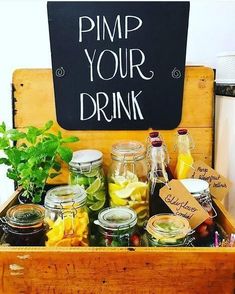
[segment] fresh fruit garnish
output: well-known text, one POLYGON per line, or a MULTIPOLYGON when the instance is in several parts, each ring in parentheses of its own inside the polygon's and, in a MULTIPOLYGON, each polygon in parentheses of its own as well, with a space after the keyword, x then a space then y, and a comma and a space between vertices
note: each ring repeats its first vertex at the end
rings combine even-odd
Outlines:
POLYGON ((127 198, 131 196, 134 192, 136 193, 138 192, 142 194, 143 192, 146 193, 147 188, 147 184, 146 184, 142 182, 134 182, 136 183, 131 183, 126 186, 125 188, 121 189, 120 190, 115 192, 118 197, 123 198, 127 198))
POLYGON ((206 225, 211 226, 213 224, 213 220, 210 216, 209 218, 207 218, 204 222, 206 225))
POLYGON ((140 246, 140 237, 139 236, 135 234, 136 235, 132 235, 131 238, 130 242, 131 240, 130 244, 131 242, 131 246, 135 246, 136 247, 140 246))
POLYGON ((95 177, 99 174, 99 170, 97 169, 95 169, 89 172, 85 172, 83 173, 86 177, 90 178, 91 177, 95 177))
POLYGON ((205 224, 203 223, 196 228, 196 232, 201 236, 199 237, 203 237, 203 238, 208 236, 209 235, 208 226, 205 224))
POLYGON ((105 200, 105 195, 106 197, 105 190, 101 190, 97 192, 93 195, 95 199, 102 201, 105 200))
POLYGON ((48 218, 46 218, 48 224, 50 229, 47 233, 48 242, 46 240, 46 246, 84 246, 82 242, 86 243, 87 238, 88 234, 88 225, 89 221, 87 212, 85 211, 78 210, 76 216, 68 215, 64 216, 64 218, 58 217, 55 222, 54 222, 48 218))
POLYGON ((86 190, 87 193, 92 195, 93 194, 97 192, 101 186, 101 179, 99 178, 97 178, 86 190))
POLYGON ((104 205, 105 203, 105 198, 104 200, 95 202, 93 205, 89 206, 89 210, 90 209, 93 211, 97 211, 101 209, 104 205))
MULTIPOLYGON (((110 193, 110 195, 112 202, 115 206, 124 206, 128 204, 127 200, 119 198, 115 193, 110 193)), ((111 206, 113 206, 112 204, 111 206)))
POLYGON ((139 181, 137 175, 129 171, 128 171, 123 175, 117 175, 110 178, 111 181, 108 186, 109 190, 110 202, 110 206, 127 206, 132 208, 137 211, 138 219, 138 225, 141 223, 141 226, 148 215, 148 184, 143 182, 139 181), (138 214, 139 212, 142 219, 141 218, 141 222, 138 214))

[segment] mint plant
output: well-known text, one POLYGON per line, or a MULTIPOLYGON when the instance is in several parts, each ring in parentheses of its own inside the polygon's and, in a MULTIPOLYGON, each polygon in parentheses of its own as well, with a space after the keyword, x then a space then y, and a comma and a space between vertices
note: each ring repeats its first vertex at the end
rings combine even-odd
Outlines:
POLYGON ((28 127, 25 131, 14 129, 7 130, 4 121, 0 126, 0 150, 2 150, 2 157, 0 157, 0 163, 9 166, 7 170, 7 177, 15 181, 17 185, 23 187, 23 192, 22 196, 35 203, 40 203, 48 178, 53 178, 60 174, 61 166, 61 160, 67 163, 72 159, 72 150, 68 147, 63 145, 67 143, 77 142, 79 139, 73 136, 63 138, 60 131, 56 134, 49 132, 53 124, 53 121, 49 121, 41 128, 37 128, 33 126, 28 127))

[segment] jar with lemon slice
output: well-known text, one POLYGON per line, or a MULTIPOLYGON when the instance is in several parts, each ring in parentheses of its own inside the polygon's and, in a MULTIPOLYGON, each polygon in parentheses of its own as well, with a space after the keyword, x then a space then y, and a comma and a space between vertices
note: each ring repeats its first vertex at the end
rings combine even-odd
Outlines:
POLYGON ((90 227, 91 239, 94 239, 95 232, 95 228, 93 222, 97 217, 100 210, 106 207, 106 189, 104 172, 102 166, 102 161, 103 155, 100 151, 91 149, 87 149, 74 152, 71 162, 69 164, 70 173, 69 180, 70 185, 78 185, 86 190, 87 196, 87 204, 90 221, 90 227))
POLYGON ((46 246, 60 246, 64 247, 77 246, 89 246, 88 237, 88 227, 89 221, 88 214, 86 206, 86 194, 85 190, 78 186, 71 186, 67 185, 53 188, 48 191, 45 198, 45 206, 46 210, 45 219, 49 227, 49 231, 47 233, 47 237, 46 246))
POLYGON ((146 226, 148 246, 153 247, 180 247, 189 246, 192 240, 190 238, 191 228, 187 219, 173 214, 158 214, 151 217, 148 221, 146 226))
POLYGON ((112 163, 109 170, 108 179, 108 188, 110 204, 111 207, 124 206, 134 209, 137 214, 137 223, 139 227, 142 227, 149 214, 149 202, 148 204, 149 192, 147 178, 147 164, 145 154, 145 148, 142 143, 135 141, 122 141, 113 145, 111 154, 112 158, 112 163))

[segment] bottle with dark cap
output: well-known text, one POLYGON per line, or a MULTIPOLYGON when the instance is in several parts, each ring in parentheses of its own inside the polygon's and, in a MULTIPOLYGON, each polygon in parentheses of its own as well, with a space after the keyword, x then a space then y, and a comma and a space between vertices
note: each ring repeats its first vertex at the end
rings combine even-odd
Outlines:
POLYGON ((161 198, 159 195, 159 191, 164 185, 168 183, 169 179, 166 169, 165 160, 165 151, 163 146, 162 141, 153 141, 152 143, 151 154, 151 168, 149 174, 150 188, 149 211, 150 217, 156 214, 163 213, 168 213, 172 211, 169 208, 161 198))
POLYGON ((161 141, 162 143, 163 150, 165 154, 165 167, 168 175, 169 181, 174 178, 174 177, 169 165, 170 163, 170 157, 168 152, 167 147, 163 140, 162 136, 160 135, 159 131, 152 131, 154 132, 150 132, 149 134, 147 146, 147 157, 149 168, 151 168, 151 150, 153 146, 152 143, 157 141, 161 141))
POLYGON ((178 129, 178 134, 176 146, 178 153, 177 162, 175 172, 175 178, 180 179, 188 178, 187 177, 187 175, 194 161, 192 156, 191 153, 191 149, 193 149, 193 142, 191 137, 187 129, 178 129))

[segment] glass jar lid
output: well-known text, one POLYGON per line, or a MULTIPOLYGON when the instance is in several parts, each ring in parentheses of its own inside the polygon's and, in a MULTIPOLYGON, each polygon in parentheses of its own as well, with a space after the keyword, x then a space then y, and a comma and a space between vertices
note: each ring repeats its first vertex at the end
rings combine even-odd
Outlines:
POLYGON ((112 146, 112 150, 111 152, 112 156, 114 159, 123 161, 124 160, 131 161, 140 160, 144 158, 145 156, 145 149, 144 145, 140 142, 136 141, 120 141, 112 146))
POLYGON ((24 227, 24 228, 33 226, 41 224, 44 222, 45 213, 45 209, 41 206, 36 204, 20 204, 12 207, 7 210, 5 218, 7 224, 13 227, 24 227))
POLYGON ((209 186, 208 182, 205 181, 200 179, 183 179, 179 181, 184 185, 184 186, 193 196, 198 197, 196 196, 203 194, 201 193, 209 192, 209 186))
POLYGON ((106 208, 99 212, 98 216, 98 220, 95 220, 94 223, 105 229, 116 230, 123 230, 131 228, 136 225, 137 221, 137 216, 136 212, 132 209, 125 207, 115 207, 113 208, 106 208))
POLYGON ((85 150, 81 150, 73 152, 73 156, 71 162, 70 160, 69 166, 76 169, 84 170, 100 166, 102 163, 102 159, 103 155, 100 151, 92 149, 83 149, 85 150))
POLYGON ((86 202, 86 194, 85 190, 78 185, 64 185, 66 186, 61 186, 50 189, 46 194, 45 200, 45 204, 44 202, 46 208, 57 209, 62 209, 77 208, 83 206, 86 202))
POLYGON ((161 236, 167 237, 165 236, 175 236, 186 237, 187 235, 191 230, 191 228, 187 219, 183 217, 177 215, 171 214, 159 214, 152 216, 148 221, 146 227, 146 229, 150 235, 151 235, 157 239, 161 239, 161 236))

